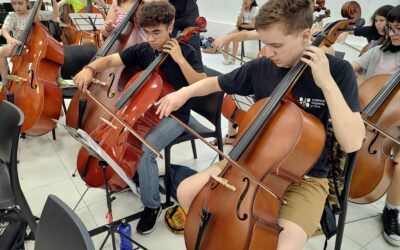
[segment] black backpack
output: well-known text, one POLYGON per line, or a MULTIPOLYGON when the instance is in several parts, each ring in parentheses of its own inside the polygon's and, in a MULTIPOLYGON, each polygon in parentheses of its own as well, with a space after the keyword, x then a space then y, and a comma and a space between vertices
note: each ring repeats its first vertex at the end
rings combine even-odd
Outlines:
POLYGON ((22 215, 21 211, 16 207, 9 208, 0 210, 0 249, 19 250, 24 248, 24 241, 27 227, 27 223, 22 215))

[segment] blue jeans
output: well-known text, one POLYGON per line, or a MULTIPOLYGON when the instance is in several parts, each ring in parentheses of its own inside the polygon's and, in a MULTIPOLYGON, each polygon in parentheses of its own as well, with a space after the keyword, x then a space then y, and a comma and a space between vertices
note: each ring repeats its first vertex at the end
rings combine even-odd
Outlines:
MULTIPOLYGON (((161 204, 159 190, 159 173, 156 158, 157 156, 144 145, 142 145, 143 154, 140 160, 138 167, 139 180, 141 200, 144 206, 151 208, 158 208, 161 204)), ((184 128, 171 118, 166 117, 161 120, 159 124, 152 128, 145 140, 159 152, 167 146, 183 132, 184 128)))

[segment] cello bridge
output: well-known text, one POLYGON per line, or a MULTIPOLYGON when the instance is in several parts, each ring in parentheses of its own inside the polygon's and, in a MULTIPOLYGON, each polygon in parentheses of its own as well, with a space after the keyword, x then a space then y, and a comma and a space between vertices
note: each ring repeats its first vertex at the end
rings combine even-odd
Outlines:
POLYGON ((26 80, 28 79, 14 75, 7 75, 6 78, 8 80, 15 81, 19 83, 24 82, 28 81, 26 80))

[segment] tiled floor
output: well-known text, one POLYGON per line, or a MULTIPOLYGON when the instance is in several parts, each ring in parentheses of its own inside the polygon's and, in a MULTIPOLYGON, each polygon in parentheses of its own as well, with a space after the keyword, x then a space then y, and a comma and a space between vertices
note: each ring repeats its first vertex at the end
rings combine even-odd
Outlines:
MULTIPOLYGON (((40 216, 46 197, 50 194, 55 194, 73 208, 86 189, 86 184, 78 177, 72 177, 75 167, 76 156, 80 145, 62 129, 57 128, 57 140, 53 141, 50 134, 21 141, 19 155, 20 162, 19 169, 21 184, 30 205, 35 215, 40 216)), ((395 249, 386 243, 381 234, 382 228, 379 215, 384 205, 384 200, 368 205, 360 205, 350 204, 342 249, 348 250, 367 249, 373 250, 378 249, 395 249)), ((77 208, 76 212, 89 230, 102 225, 106 223, 106 209, 105 192, 101 189, 90 188, 77 208)), ((185 249, 183 236, 171 233, 165 224, 162 216, 158 221, 154 233, 144 236, 133 233, 132 238, 149 249, 177 250, 185 249)), ((194 160, 191 153, 188 149, 188 144, 184 143, 172 148, 172 162, 192 167, 199 170, 209 165, 215 158, 216 154, 201 143, 197 141, 198 159, 194 160)), ((124 192, 117 195, 113 205, 114 218, 118 219, 137 212, 143 208, 139 199, 131 192, 124 192)), ((203 54, 204 64, 221 72, 228 72, 238 66, 238 64, 227 66, 221 64, 222 55, 215 55, 203 54)), ((310 239, 304 249, 323 249, 324 241, 324 236, 318 236, 310 239)), ((93 238, 97 250, 105 237, 104 233, 93 238)), ((29 250, 33 249, 34 242, 27 242, 26 245, 29 250)), ((333 249, 334 239, 329 241, 328 249, 333 249)), ((110 239, 104 249, 112 249, 110 239)), ((160 161, 160 171, 162 174, 164 163, 160 161)), ((133 232, 138 221, 134 221, 132 225, 133 232)), ((225 119, 222 126, 226 129, 225 119)))

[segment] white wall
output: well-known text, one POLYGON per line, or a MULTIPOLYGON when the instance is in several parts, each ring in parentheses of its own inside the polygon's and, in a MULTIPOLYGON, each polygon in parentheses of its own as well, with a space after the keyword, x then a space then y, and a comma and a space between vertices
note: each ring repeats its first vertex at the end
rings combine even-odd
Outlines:
MULTIPOLYGON (((221 37, 234 28, 237 16, 241 6, 242 0, 197 0, 200 11, 200 15, 205 16, 208 22, 206 37, 210 36, 215 37, 221 37)), ((366 25, 370 24, 369 20, 375 10, 383 5, 388 4, 395 6, 400 4, 400 0, 356 0, 361 6, 362 12, 362 16, 366 21, 366 25)), ((347 1, 345 0, 326 0, 326 4, 325 7, 331 10, 331 17, 324 20, 324 23, 331 22, 342 18, 340 13, 342 5, 347 1)), ((358 48, 362 48, 367 42, 366 38, 349 36, 346 42, 358 48)), ((248 41, 250 42, 246 42, 246 52, 249 56, 254 57, 258 50, 258 42, 248 41)), ((340 51, 346 51, 346 58, 350 60, 359 54, 355 51, 350 51, 339 44, 335 44, 334 48, 340 51)), ((268 0, 257 0, 258 5, 260 6, 268 0)))
MULTIPOLYGON (((241 6, 242 0, 197 0, 198 5, 200 9, 200 14, 206 17, 209 22, 215 22, 234 25, 236 21, 236 18, 241 6)), ((366 19, 366 20, 370 18, 375 10, 381 6, 386 4, 390 4, 395 6, 400 4, 400 0, 356 0, 361 5, 362 13, 362 17, 366 19)), ((326 7, 331 10, 332 17, 327 19, 328 22, 333 20, 337 20, 341 17, 340 13, 341 7, 347 0, 326 0, 326 7)), ((266 0, 257 0, 257 2, 260 6, 266 2, 266 0)))

